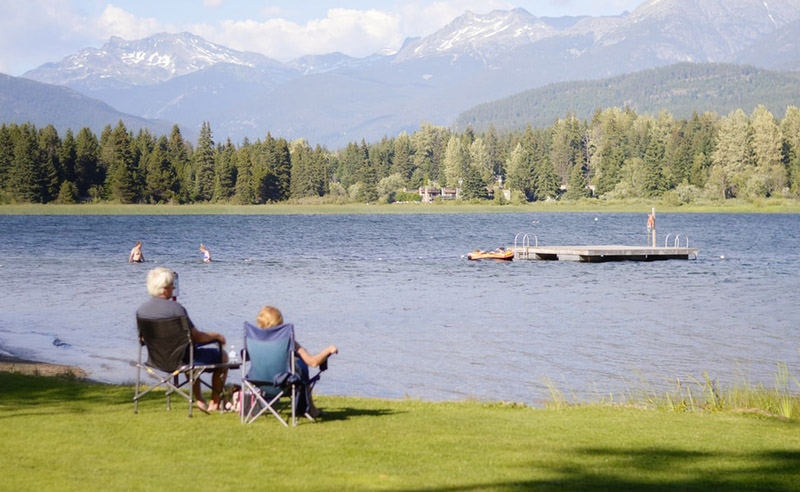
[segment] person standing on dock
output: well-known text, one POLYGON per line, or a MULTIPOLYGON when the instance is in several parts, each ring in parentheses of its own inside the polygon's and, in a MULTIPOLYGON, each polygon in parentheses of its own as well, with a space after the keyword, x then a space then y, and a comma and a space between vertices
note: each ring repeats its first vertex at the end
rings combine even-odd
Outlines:
POLYGON ((654 208, 653 210, 648 216, 647 226, 648 240, 648 244, 652 237, 652 247, 656 247, 655 211, 654 208))

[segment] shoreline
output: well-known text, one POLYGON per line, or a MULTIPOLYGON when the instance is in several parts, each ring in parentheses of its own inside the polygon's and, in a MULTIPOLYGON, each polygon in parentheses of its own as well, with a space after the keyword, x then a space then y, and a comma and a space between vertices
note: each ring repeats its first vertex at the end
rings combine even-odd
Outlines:
POLYGON ((252 205, 207 204, 159 205, 100 203, 72 204, 0 204, 0 215, 222 215, 325 215, 370 214, 384 215, 401 214, 518 213, 563 212, 608 213, 648 213, 654 205, 662 213, 782 213, 793 214, 800 213, 800 200, 776 198, 751 202, 731 199, 725 202, 702 202, 680 205, 669 204, 659 200, 636 200, 620 201, 584 200, 573 202, 539 202, 524 204, 497 205, 492 203, 446 203, 424 204, 417 203, 399 204, 305 204, 287 203, 252 205))
POLYGON ((0 354, 0 372, 15 373, 29 375, 52 376, 68 376, 80 379, 88 379, 88 374, 82 369, 75 366, 61 365, 29 360, 10 355, 0 354))

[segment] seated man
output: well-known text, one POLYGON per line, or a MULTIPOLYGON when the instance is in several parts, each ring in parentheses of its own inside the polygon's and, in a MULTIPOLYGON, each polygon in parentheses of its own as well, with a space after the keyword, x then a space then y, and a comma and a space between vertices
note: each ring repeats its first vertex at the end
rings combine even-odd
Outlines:
MULTIPOLYGON (((140 306, 136 313, 138 317, 146 319, 165 319, 186 316, 191 332, 191 339, 194 345, 217 341, 223 344, 227 343, 225 337, 219 333, 199 331, 193 324, 184 307, 176 301, 171 300, 174 289, 174 275, 172 271, 163 267, 158 267, 149 271, 147 277, 147 290, 152 297, 140 306)), ((227 369, 214 369, 212 377, 212 400, 210 404, 206 403, 202 395, 199 379, 194 382, 193 391, 198 407, 204 411, 214 411, 219 408, 221 391, 224 385, 227 373, 227 369)), ((194 347, 194 362, 202 364, 213 364, 227 362, 227 354, 216 347, 206 347, 200 348, 194 347)), ((188 350, 183 361, 188 362, 189 355, 188 350)))

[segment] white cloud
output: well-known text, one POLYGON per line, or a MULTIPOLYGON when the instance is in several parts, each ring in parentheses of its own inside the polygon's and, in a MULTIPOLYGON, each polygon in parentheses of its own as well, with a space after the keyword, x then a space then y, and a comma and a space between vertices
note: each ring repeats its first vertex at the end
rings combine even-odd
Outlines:
POLYGON ((312 20, 302 25, 278 18, 269 19, 263 22, 250 20, 242 21, 223 20, 219 26, 203 25, 192 26, 191 30, 212 41, 240 50, 255 51, 280 60, 287 60, 308 54, 322 54, 338 50, 352 56, 366 56, 386 47, 399 47, 403 39, 401 28, 402 23, 399 15, 377 10, 330 9, 325 18, 312 20))
POLYGON ((84 24, 82 28, 87 29, 86 34, 92 33, 100 39, 106 40, 113 36, 118 36, 128 40, 133 40, 143 38, 161 32, 175 30, 170 26, 161 24, 157 19, 149 17, 147 18, 139 18, 123 9, 110 4, 108 4, 99 17, 84 24))
MULTIPOLYGON (((191 25, 172 25, 161 22, 155 17, 141 17, 107 2, 100 14, 88 15, 69 0, 0 0, 0 46, 14 48, 0 50, 0 72, 18 74, 48 61, 55 61, 89 46, 99 47, 112 36, 135 40, 161 32, 191 31, 211 41, 236 49, 259 52, 276 59, 284 61, 308 54, 321 54, 337 51, 356 57, 366 56, 384 48, 398 49, 406 37, 431 34, 468 10, 481 14, 496 9, 508 9, 514 7, 507 0, 399 0, 391 10, 330 8, 325 16, 300 24, 280 17, 283 13, 280 7, 265 6, 254 14, 265 20, 220 20, 191 25)), ((212 8, 226 7, 223 0, 203 0, 204 6, 212 8)))

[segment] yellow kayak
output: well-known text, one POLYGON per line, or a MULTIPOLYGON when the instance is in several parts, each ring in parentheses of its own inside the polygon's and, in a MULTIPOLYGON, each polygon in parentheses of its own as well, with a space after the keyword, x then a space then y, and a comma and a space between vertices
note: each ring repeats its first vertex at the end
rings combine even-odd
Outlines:
POLYGON ((514 256, 514 252, 502 250, 504 251, 492 251, 488 252, 484 251, 477 251, 466 254, 469 260, 473 260, 492 259, 497 260, 508 261, 512 260, 514 256))

